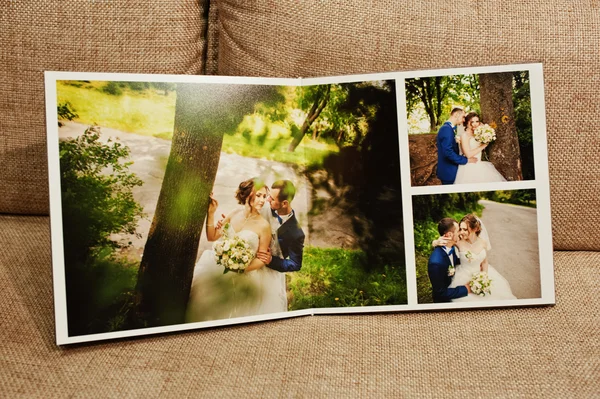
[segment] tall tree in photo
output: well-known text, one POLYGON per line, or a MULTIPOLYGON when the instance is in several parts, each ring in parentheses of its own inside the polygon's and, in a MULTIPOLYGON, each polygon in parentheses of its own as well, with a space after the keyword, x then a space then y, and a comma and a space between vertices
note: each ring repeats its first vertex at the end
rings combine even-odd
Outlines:
POLYGON ((325 85, 318 85, 302 88, 303 103, 310 104, 305 120, 300 128, 292 124, 292 140, 289 145, 288 152, 294 152, 311 126, 319 116, 327 105, 329 101, 331 90, 331 84, 325 85))
POLYGON ((176 324, 184 322, 185 312, 191 286, 193 271, 204 221, 208 210, 209 196, 216 176, 224 134, 237 126, 245 113, 251 112, 257 103, 274 90, 264 86, 193 84, 178 84, 174 128, 171 149, 156 209, 139 269, 136 291, 136 306, 132 322, 138 327, 176 324))
POLYGON ((480 99, 482 120, 496 130, 497 139, 489 148, 488 152, 490 160, 508 181, 523 180, 518 133, 517 134, 513 101, 513 73, 506 73, 480 74, 480 99))

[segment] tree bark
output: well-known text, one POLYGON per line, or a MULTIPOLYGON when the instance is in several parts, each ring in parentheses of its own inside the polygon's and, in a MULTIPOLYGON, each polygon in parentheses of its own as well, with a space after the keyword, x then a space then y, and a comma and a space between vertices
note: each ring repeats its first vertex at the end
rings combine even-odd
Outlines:
POLYGON ((487 150, 490 160, 503 176, 509 181, 522 180, 522 171, 519 142, 516 128, 514 108, 512 97, 513 73, 480 74, 480 96, 482 120, 495 129, 497 138, 495 142, 490 145, 487 150))
POLYGON ((294 152, 297 147, 312 124, 317 118, 321 113, 327 104, 331 88, 331 85, 327 85, 327 87, 324 94, 317 97, 312 105, 302 126, 300 129, 292 129, 292 140, 288 148, 288 152, 294 152))
POLYGON ((136 291, 136 305, 133 324, 139 326, 157 326, 183 323, 201 234, 208 207, 209 195, 212 190, 217 171, 224 132, 239 124, 245 112, 250 111, 257 100, 256 91, 265 88, 260 86, 215 85, 203 84, 179 84, 177 90, 174 131, 171 149, 156 209, 139 269, 136 291))
POLYGON ((318 139, 319 134, 319 130, 320 130, 318 125, 316 125, 313 131, 312 139, 313 141, 318 139))

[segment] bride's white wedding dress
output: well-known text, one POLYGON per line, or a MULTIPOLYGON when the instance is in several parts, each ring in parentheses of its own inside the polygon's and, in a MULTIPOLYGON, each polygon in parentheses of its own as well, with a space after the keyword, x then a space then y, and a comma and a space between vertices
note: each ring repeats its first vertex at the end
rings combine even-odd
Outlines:
MULTIPOLYGON (((214 250, 205 250, 196 264, 186 314, 186 322, 191 322, 226 319, 236 317, 248 316, 287 311, 287 304, 285 282, 285 275, 265 266, 259 269, 246 273, 229 272, 223 275, 224 268, 216 264, 214 250)), ((258 251, 259 241, 258 234, 250 230, 242 230, 236 233, 230 225, 230 235, 235 234, 249 243, 254 253, 258 251)))
MULTIPOLYGON (((479 183, 492 182, 501 182, 506 180, 498 171, 492 163, 487 161, 481 161, 481 152, 474 156, 479 160, 475 163, 468 163, 464 165, 459 165, 454 183, 455 184, 479 183)), ((480 144, 475 138, 471 137, 469 141, 470 148, 473 149, 479 146, 480 144)))
MULTIPOLYGON (((491 294, 481 296, 471 293, 468 296, 452 300, 452 302, 484 301, 516 299, 511 290, 510 285, 506 279, 494 268, 488 264, 488 275, 491 280, 491 294)), ((472 253, 473 256, 470 261, 466 256, 467 251, 459 251, 460 264, 455 267, 455 274, 449 287, 454 288, 458 286, 465 285, 470 281, 474 273, 479 273, 481 264, 487 256, 487 252, 484 248, 479 254, 472 253)))

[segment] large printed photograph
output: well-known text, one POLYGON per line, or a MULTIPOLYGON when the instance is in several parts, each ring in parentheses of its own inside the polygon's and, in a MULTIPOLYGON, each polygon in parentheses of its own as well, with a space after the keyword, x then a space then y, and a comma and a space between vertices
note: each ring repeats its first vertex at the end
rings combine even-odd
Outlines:
POLYGON ((58 129, 58 148, 60 183, 60 219, 51 222, 60 225, 64 266, 64 294, 68 337, 74 337, 200 322, 231 320, 250 321, 254 316, 275 315, 302 309, 400 305, 407 303, 395 81, 371 81, 304 86, 104 80, 56 80, 56 118, 58 129))

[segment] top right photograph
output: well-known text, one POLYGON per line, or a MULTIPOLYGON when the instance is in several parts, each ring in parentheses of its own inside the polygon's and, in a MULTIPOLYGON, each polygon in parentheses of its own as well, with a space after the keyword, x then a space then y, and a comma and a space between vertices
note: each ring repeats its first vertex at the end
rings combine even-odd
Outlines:
POLYGON ((530 83, 529 71, 423 77, 418 77, 405 80, 410 160, 411 186, 420 186, 483 183, 529 180, 535 180, 530 83))

